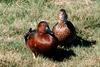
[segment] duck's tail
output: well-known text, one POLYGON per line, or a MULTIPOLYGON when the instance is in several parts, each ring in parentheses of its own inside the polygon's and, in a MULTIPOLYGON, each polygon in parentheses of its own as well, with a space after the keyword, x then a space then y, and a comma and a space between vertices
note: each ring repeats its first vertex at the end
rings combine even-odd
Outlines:
POLYGON ((35 31, 34 29, 33 31, 31 27, 27 33, 26 32, 24 36, 25 42, 26 43, 27 43, 28 37, 30 34, 30 33, 35 31))

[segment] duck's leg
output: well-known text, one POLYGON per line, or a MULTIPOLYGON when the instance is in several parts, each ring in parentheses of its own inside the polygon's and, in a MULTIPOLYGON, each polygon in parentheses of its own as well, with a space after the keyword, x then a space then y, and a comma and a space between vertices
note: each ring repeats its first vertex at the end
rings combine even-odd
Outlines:
POLYGON ((36 58, 34 53, 32 53, 34 60, 36 58))
POLYGON ((35 52, 32 54, 34 59, 37 58, 38 54, 39 53, 35 52))
POLYGON ((34 56, 36 59, 39 54, 37 50, 35 49, 37 48, 33 48, 32 51, 34 55, 34 56))

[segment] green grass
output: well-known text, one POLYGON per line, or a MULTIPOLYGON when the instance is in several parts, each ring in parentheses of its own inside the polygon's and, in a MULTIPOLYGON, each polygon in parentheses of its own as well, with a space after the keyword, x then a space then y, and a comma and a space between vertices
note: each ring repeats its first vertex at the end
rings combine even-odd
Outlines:
MULTIPOLYGON (((51 0, 0 0, 0 39, 0 67, 100 67, 100 1, 98 0, 86 0, 89 2, 87 2, 84 0, 76 0, 78 1, 70 0, 63 0, 59 2, 56 0, 55 1, 51 0), (77 55, 75 56, 70 57, 70 59, 66 59, 66 58, 62 61, 61 62, 53 61, 48 58, 47 58, 40 56, 34 59, 32 53, 27 47, 25 44, 23 36, 28 30, 31 26, 34 29, 39 21, 43 20, 47 20, 51 28, 55 24, 56 20, 57 22, 56 17, 58 13, 58 11, 62 8, 64 8, 66 11, 68 15, 68 19, 73 23, 77 31, 77 35, 83 38, 83 39, 92 40, 96 40, 97 42, 95 45, 87 48, 88 47, 81 47, 79 46, 70 48, 70 50, 74 50, 72 51, 77 55)), ((66 49, 64 50, 69 50, 67 49, 66 49)))

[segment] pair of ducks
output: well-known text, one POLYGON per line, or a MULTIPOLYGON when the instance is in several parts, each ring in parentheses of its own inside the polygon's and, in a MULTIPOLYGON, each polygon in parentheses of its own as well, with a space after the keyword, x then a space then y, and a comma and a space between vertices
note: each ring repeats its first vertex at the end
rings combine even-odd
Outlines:
POLYGON ((64 43, 64 41, 68 42, 68 39, 72 39, 70 38, 72 37, 74 33, 72 29, 71 31, 72 27, 68 26, 71 24, 69 23, 71 22, 67 21, 67 15, 65 10, 63 9, 61 9, 58 17, 59 20, 58 20, 57 24, 54 25, 52 30, 51 32, 49 26, 46 21, 43 21, 39 22, 38 26, 37 24, 37 29, 35 30, 33 30, 30 28, 29 32, 25 34, 25 41, 26 43, 29 47, 34 53, 36 55, 43 53, 47 53, 51 51, 53 51, 53 49, 56 49, 58 45, 58 43, 62 43, 60 44, 64 43))

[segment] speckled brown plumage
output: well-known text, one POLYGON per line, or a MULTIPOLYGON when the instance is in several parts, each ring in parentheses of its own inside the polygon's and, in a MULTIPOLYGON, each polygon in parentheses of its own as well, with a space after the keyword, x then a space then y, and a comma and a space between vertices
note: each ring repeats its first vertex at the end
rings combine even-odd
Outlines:
POLYGON ((60 42, 61 41, 62 41, 69 37, 69 36, 71 32, 67 25, 63 22, 62 23, 58 23, 54 26, 52 30, 53 30, 53 32, 60 42))
POLYGON ((64 43, 65 45, 65 41, 67 43, 72 41, 74 38, 76 34, 75 28, 74 28, 73 24, 69 21, 67 19, 68 17, 65 10, 63 9, 61 9, 59 14, 58 17, 57 23, 53 26, 52 30, 54 34, 58 39, 61 44, 64 43))

